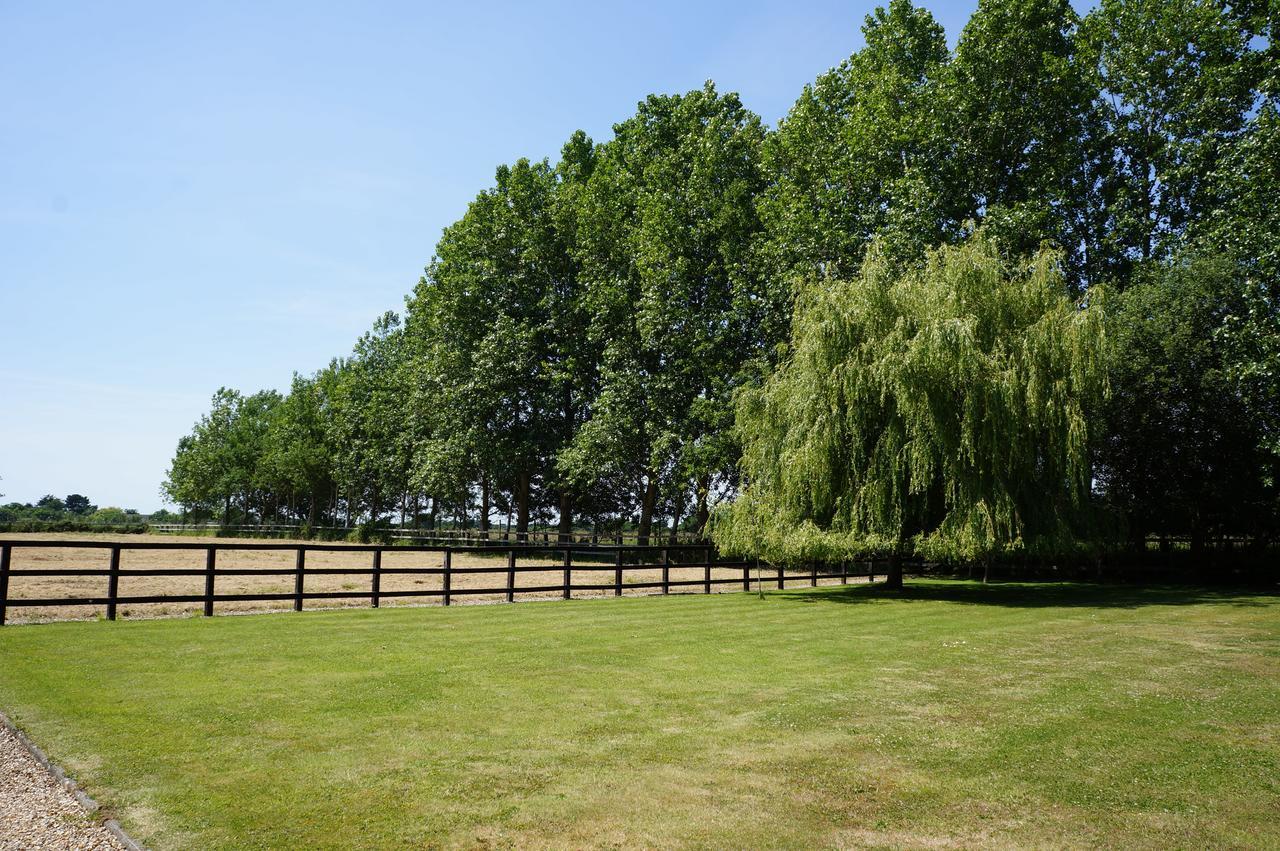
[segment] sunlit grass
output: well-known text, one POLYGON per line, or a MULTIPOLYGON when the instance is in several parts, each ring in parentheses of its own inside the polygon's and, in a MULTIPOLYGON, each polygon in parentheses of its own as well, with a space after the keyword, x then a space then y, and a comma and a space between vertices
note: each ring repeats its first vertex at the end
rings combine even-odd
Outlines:
POLYGON ((869 586, 742 594, 402 610, 321 612, 141 622, 51 624, 0 629, 0 705, 142 841, 155 848, 473 845, 528 846, 1096 845, 1158 847, 1274 846, 1280 837, 1280 598, 1252 593, 917 581, 901 597, 869 586))

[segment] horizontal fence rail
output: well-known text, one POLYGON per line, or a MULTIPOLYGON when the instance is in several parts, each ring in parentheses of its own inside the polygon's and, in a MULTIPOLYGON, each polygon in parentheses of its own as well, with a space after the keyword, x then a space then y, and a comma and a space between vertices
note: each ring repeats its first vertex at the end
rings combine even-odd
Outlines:
POLYGON ((856 577, 875 581, 876 562, 766 567, 757 562, 721 560, 707 544, 601 545, 548 544, 534 549, 526 544, 497 546, 367 545, 338 543, 142 542, 0 540, 0 626, 5 623, 9 608, 87 606, 104 607, 107 620, 115 620, 120 605, 201 603, 204 616, 212 616, 217 603, 258 602, 291 603, 294 611, 301 611, 308 600, 365 599, 375 609, 385 598, 434 598, 447 607, 457 597, 489 595, 513 603, 517 595, 553 593, 570 600, 575 592, 600 592, 621 597, 626 589, 665 594, 682 589, 710 594, 714 588, 787 588, 787 583, 817 586, 820 580, 837 580, 844 585, 856 577), (24 577, 95 577, 103 580, 102 594, 58 597, 11 597, 12 579, 24 577), (20 550, 102 550, 102 567, 13 567, 13 553, 20 550), (119 581, 132 577, 163 577, 203 579, 202 593, 121 594, 119 581), (203 566, 186 568, 128 566, 127 553, 156 550, 203 554, 203 566), (218 593, 218 578, 242 576, 292 578, 292 591, 218 593), (220 552, 293 553, 292 567, 230 567, 219 564, 220 552), (307 590, 307 577, 368 576, 368 590, 346 588, 338 591, 307 590), (369 557, 366 566, 319 567, 308 564, 308 554, 363 553, 369 557), (438 588, 384 589, 384 576, 440 576, 438 588), (439 554, 440 565, 384 566, 384 555, 389 554, 439 554), (506 558, 478 566, 454 566, 454 555, 472 553, 506 558), (516 584, 519 574, 554 573, 560 581, 529 586, 516 584), (481 587, 458 587, 453 579, 478 575, 496 577, 481 587), (602 581, 574 581, 574 573, 590 573, 602 581), (545 557, 545 564, 517 564, 532 556, 545 557), (627 579, 636 573, 657 574, 660 578, 627 579))

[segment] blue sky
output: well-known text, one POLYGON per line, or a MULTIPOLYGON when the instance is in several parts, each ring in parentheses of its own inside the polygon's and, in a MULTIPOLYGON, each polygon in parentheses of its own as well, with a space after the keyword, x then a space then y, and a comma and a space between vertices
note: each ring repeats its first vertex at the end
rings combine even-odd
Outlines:
MULTIPOLYGON (((804 84, 861 45, 859 27, 872 2, 687 2, 498 4, 36 3, 0 2, 0 490, 6 503, 80 491, 99 504, 158 509, 158 489, 177 440, 198 419, 217 387, 286 389, 293 371, 310 372, 343 353, 382 311, 401 308, 440 235, 503 162, 554 155, 575 128, 603 141, 646 93, 686 91, 711 78, 772 124, 787 110, 804 84)), ((927 3, 954 41, 975 3, 927 3)))

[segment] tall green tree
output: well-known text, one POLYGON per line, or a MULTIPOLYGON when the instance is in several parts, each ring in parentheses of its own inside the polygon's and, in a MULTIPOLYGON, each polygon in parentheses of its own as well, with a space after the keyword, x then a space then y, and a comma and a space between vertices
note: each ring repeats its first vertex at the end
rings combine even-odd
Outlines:
POLYGON ((335 486, 333 463, 336 452, 328 437, 324 384, 319 376, 307 377, 295 374, 289 392, 271 413, 265 444, 263 464, 264 476, 275 495, 276 502, 288 505, 290 514, 312 526, 316 525, 328 506, 335 486))
POLYGON ((1061 250, 1069 283, 1078 285, 1085 280, 1082 225, 1088 214, 1093 165, 1089 137, 1093 91, 1087 66, 1078 55, 1077 36, 1079 20, 1068 0, 982 0, 959 37, 942 105, 951 136, 957 140, 954 156, 966 198, 966 214, 985 224, 989 236, 997 237, 1012 253, 1030 254, 1046 240, 1061 250))
POLYGON ((576 134, 566 147, 562 167, 525 160, 497 169, 495 186, 478 195, 463 218, 445 231, 432 262, 411 300, 409 325, 418 356, 420 389, 436 412, 435 437, 420 452, 419 468, 426 477, 442 476, 455 492, 479 490, 481 525, 487 527, 492 494, 500 488, 509 492, 517 513, 517 532, 525 533, 539 498, 553 503, 565 533, 571 527, 576 489, 556 468, 554 460, 584 418, 597 364, 586 331, 588 318, 579 292, 578 264, 569 250, 576 222, 560 196, 590 176, 593 145, 583 134, 576 134))
MULTIPOLYGON (((886 247, 912 257, 956 234, 965 213, 954 146, 943 120, 942 85, 950 59, 944 31, 927 10, 914 7, 909 0, 895 0, 866 17, 862 30, 866 46, 807 87, 763 147, 762 158, 768 181, 759 203, 764 232, 758 242, 758 261, 774 285, 790 285, 797 276, 823 273, 838 276, 855 275, 872 238, 881 234, 886 247)), ((778 319, 785 323, 790 311, 782 310, 778 319)))
POLYGON ((720 438, 731 423, 731 396, 766 351, 779 303, 774 283, 755 275, 749 251, 759 226, 755 202, 765 180, 759 163, 765 132, 758 118, 743 107, 736 95, 720 95, 709 82, 703 89, 676 96, 651 96, 641 103, 635 116, 615 126, 615 138, 598 148, 592 173, 579 197, 575 252, 580 264, 591 321, 590 337, 601 349, 600 384, 589 417, 559 461, 566 476, 587 486, 610 480, 627 480, 640 510, 640 535, 646 539, 661 499, 677 520, 710 493, 710 480, 731 471, 735 455, 720 438))
POLYGON ((242 521, 251 522, 256 501, 260 516, 262 506, 260 486, 266 439, 271 411, 282 399, 276 391, 263 391, 247 396, 227 388, 221 388, 213 397, 210 411, 197 422, 191 433, 181 439, 162 490, 167 498, 190 509, 216 510, 220 502, 222 523, 230 523, 233 504, 238 499, 242 521))
POLYGON ((399 317, 390 311, 376 321, 373 328, 358 340, 351 357, 334 365, 335 381, 331 384, 326 423, 326 438, 333 451, 333 473, 347 503, 348 525, 360 516, 376 525, 388 511, 403 505, 410 486, 412 449, 407 406, 403 403, 408 391, 402 383, 406 341, 399 317))
POLYGON ((1250 288, 1236 266, 1219 257, 1203 257, 1145 270, 1141 279, 1113 301, 1109 319, 1111 400, 1102 410, 1103 438, 1099 445, 1098 477, 1109 500, 1126 514, 1135 542, 1150 534, 1190 536, 1193 550, 1199 552, 1210 538, 1224 534, 1258 534, 1274 526, 1278 457, 1267 451, 1266 421, 1252 416, 1251 399, 1232 378, 1232 342, 1220 333, 1233 317, 1248 315, 1250 288))
POLYGON ((1103 190, 1108 208, 1102 244, 1112 280, 1123 285, 1133 262, 1169 258, 1180 250, 1188 229, 1205 218, 1221 200, 1210 176, 1221 167, 1254 104, 1259 70, 1252 53, 1249 21, 1218 0, 1104 0, 1084 19, 1083 38, 1096 65, 1100 95, 1097 104, 1110 158, 1103 190))
POLYGON ((932 251, 923 267, 900 274, 878 249, 870 252, 859 275, 848 280, 818 279, 800 294, 790 353, 762 386, 741 392, 737 417, 747 486, 739 498, 715 520, 714 535, 722 550, 780 561, 849 558, 870 553, 890 556, 892 584, 901 585, 901 557, 912 552, 936 559, 981 560, 1020 552, 1057 552, 1073 547, 1086 530, 1090 481, 1090 407, 1104 392, 1103 326, 1098 305, 1082 310, 1067 297, 1056 254, 1044 252, 1029 262, 1008 261, 981 231, 964 244, 932 251))

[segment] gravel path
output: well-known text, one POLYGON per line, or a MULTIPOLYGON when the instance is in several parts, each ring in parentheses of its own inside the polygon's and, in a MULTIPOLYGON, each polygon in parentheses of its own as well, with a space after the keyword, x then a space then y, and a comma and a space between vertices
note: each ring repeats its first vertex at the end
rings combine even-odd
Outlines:
POLYGON ((95 822, 70 792, 49 774, 6 726, 0 723, 0 851, 15 851, 19 849, 73 849, 77 851, 120 851, 124 848, 104 826, 95 822))

